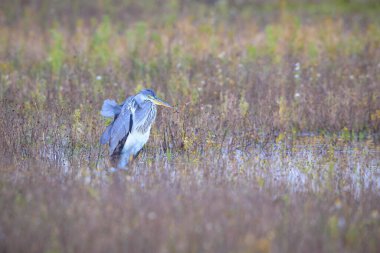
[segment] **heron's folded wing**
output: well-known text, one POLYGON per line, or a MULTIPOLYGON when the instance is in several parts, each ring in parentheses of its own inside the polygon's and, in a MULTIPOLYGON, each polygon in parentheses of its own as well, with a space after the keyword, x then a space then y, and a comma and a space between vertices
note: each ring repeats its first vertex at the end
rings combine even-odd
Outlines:
POLYGON ((120 113, 113 123, 113 125, 110 131, 110 145, 109 150, 112 155, 114 151, 121 141, 125 141, 125 138, 129 133, 131 129, 133 124, 132 113, 129 108, 130 106, 130 101, 126 101, 123 106, 120 113))
POLYGON ((107 143, 108 142, 109 142, 111 134, 111 131, 113 124, 112 122, 111 124, 107 126, 107 127, 100 138, 100 144, 102 144, 102 145, 107 143))
MULTIPOLYGON (((114 121, 118 116, 119 115, 124 104, 125 103, 123 103, 119 105, 113 100, 108 99, 106 100, 105 100, 102 106, 101 113, 102 116, 107 117, 114 117, 114 121)), ((107 126, 100 139, 100 143, 103 144, 105 144, 110 141, 111 134, 111 130, 114 122, 112 122, 111 124, 107 126)))

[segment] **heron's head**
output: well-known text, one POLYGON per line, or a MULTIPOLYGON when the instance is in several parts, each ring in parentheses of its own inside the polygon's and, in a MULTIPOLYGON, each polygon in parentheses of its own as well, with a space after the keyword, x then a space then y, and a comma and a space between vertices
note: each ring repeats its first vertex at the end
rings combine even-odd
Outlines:
POLYGON ((157 97, 154 91, 150 89, 144 89, 138 93, 137 97, 143 101, 147 101, 147 100, 152 102, 157 105, 161 105, 167 107, 172 107, 171 105, 161 99, 157 97))

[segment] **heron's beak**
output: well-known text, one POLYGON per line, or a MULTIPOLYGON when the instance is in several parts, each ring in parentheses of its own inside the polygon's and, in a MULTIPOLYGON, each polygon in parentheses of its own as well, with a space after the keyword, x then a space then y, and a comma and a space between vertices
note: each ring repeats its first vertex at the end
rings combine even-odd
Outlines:
POLYGON ((167 107, 172 108, 172 106, 166 102, 157 97, 154 97, 152 100, 155 104, 160 105, 167 107))

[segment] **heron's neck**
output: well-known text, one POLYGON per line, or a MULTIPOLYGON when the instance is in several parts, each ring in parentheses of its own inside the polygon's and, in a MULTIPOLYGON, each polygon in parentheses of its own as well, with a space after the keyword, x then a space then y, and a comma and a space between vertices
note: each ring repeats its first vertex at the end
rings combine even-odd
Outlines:
POLYGON ((139 107, 142 107, 147 101, 150 102, 150 101, 146 99, 146 97, 141 94, 137 94, 134 98, 134 99, 139 107))

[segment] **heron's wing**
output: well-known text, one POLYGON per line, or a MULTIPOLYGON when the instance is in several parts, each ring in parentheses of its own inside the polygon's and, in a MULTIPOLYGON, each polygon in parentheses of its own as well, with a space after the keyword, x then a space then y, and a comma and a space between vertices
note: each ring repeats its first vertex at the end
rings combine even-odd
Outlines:
POLYGON ((112 122, 111 124, 107 126, 107 127, 100 138, 100 144, 102 144, 102 145, 107 143, 108 142, 109 142, 111 134, 111 131, 113 124, 112 122))
POLYGON ((109 148, 110 154, 113 154, 118 146, 122 148, 124 144, 128 135, 131 130, 133 125, 132 112, 131 110, 134 105, 133 97, 129 97, 125 102, 121 109, 121 111, 112 124, 112 126, 110 130, 110 139, 109 143, 110 147, 109 148))
POLYGON ((103 103, 101 111, 101 115, 105 117, 111 117, 109 118, 116 117, 117 117, 118 114, 120 114, 123 104, 119 105, 117 103, 115 100, 106 99, 103 103))
POLYGON ((101 112, 100 112, 102 116, 107 117, 113 117, 114 119, 114 121, 109 125, 107 127, 103 133, 100 139, 100 143, 103 144, 107 144, 105 143, 109 142, 111 134, 111 130, 114 122, 120 113, 123 105, 125 104, 123 103, 119 105, 118 105, 116 101, 108 99, 106 100, 105 100, 102 106, 101 112))

